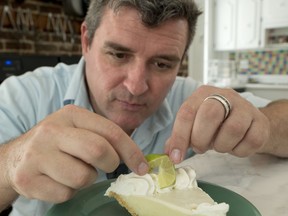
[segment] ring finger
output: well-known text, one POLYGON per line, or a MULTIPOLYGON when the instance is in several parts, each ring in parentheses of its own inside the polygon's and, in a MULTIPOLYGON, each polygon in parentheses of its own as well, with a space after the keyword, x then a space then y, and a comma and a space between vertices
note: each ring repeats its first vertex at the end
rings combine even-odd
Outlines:
POLYGON ((227 152, 232 152, 240 143, 245 137, 251 126, 252 122, 252 117, 246 113, 234 113, 237 111, 233 111, 229 118, 224 121, 215 138, 213 145, 213 149, 217 151, 222 153, 227 152))

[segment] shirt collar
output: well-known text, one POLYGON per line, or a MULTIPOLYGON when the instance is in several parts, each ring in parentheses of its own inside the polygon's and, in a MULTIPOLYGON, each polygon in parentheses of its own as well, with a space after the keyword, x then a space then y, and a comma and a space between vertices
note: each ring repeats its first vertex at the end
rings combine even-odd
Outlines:
POLYGON ((85 62, 83 56, 76 67, 73 75, 68 86, 67 91, 64 98, 63 104, 65 105, 69 104, 73 104, 81 107, 89 109, 91 111, 93 110, 91 105, 90 103, 85 80, 85 62))
POLYGON ((146 148, 149 144, 151 144, 156 134, 172 124, 174 117, 167 99, 166 98, 158 110, 151 116, 142 123, 139 128, 136 129, 132 135, 132 138, 135 140, 142 150, 146 148))

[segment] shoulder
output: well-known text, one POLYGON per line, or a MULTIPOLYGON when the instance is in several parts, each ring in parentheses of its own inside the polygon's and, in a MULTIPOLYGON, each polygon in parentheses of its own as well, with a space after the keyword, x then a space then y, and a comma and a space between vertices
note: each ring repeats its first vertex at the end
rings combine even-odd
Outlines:
POLYGON ((19 78, 24 82, 38 82, 44 84, 44 83, 48 83, 58 85, 66 85, 72 77, 77 66, 78 65, 67 65, 63 63, 59 63, 54 67, 40 67, 36 69, 32 72, 29 72, 25 74, 21 77, 19 78))
POLYGON ((14 91, 19 91, 19 93, 25 91, 26 95, 29 91, 32 94, 36 93, 45 92, 46 94, 54 90, 56 91, 60 91, 66 88, 75 70, 75 65, 70 66, 62 63, 58 63, 55 67, 39 67, 33 71, 29 71, 19 76, 13 76, 6 79, 1 85, 2 89, 8 90, 10 89, 14 89, 14 91))

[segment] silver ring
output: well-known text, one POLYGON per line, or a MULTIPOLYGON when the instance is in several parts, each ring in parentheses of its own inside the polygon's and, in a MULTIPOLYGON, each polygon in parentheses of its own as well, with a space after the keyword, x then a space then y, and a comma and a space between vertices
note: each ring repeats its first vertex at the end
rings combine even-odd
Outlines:
POLYGON ((230 113, 232 108, 231 104, 228 100, 228 99, 223 96, 219 94, 214 94, 212 95, 211 95, 206 98, 205 98, 204 102, 205 101, 209 99, 213 99, 218 101, 223 105, 225 112, 224 119, 223 121, 228 117, 230 113))

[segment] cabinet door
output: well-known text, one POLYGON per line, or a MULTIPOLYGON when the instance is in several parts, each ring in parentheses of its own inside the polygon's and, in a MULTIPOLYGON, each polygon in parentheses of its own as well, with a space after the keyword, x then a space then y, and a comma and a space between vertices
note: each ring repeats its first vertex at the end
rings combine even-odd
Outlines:
POLYGON ((219 51, 230 50, 235 49, 236 45, 236 20, 237 16, 236 11, 237 9, 236 0, 216 0, 215 3, 215 11, 214 9, 215 17, 215 49, 219 51))
POLYGON ((261 12, 261 0, 239 0, 238 2, 237 9, 238 13, 237 18, 237 31, 236 29, 237 35, 236 33, 237 40, 236 45, 237 49, 245 49, 258 48, 260 45, 260 36, 261 28, 260 30, 261 12))
POLYGON ((263 0, 263 20, 265 27, 286 27, 288 24, 288 1, 286 0, 263 0))

